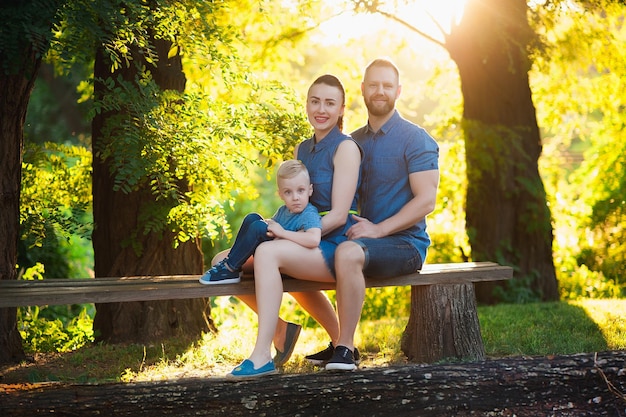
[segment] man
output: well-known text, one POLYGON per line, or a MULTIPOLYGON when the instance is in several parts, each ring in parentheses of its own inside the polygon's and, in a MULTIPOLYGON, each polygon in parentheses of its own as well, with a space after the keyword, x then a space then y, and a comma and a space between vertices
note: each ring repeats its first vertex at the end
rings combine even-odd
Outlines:
POLYGON ((437 143, 424 129, 402 118, 394 107, 401 91, 398 68, 388 59, 376 59, 367 66, 361 86, 362 95, 368 111, 368 124, 352 133, 352 137, 362 146, 364 154, 361 171, 362 183, 359 190, 360 206, 360 216, 354 216, 357 221, 347 232, 348 240, 337 247, 335 264, 337 284, 336 289, 337 308, 340 325, 340 335, 332 357, 326 365, 326 370, 353 370, 357 367, 354 356, 354 334, 359 321, 365 294, 365 276, 389 277, 410 273, 422 268, 430 241, 426 228, 425 217, 434 210, 439 180, 438 156, 439 150, 437 143))

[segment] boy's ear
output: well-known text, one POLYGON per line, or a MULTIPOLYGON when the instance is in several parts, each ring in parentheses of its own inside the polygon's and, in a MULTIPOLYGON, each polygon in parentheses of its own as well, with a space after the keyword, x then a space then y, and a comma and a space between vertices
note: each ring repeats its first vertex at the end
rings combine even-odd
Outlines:
POLYGON ((309 195, 310 196, 312 195, 313 191, 313 184, 310 184, 309 195))

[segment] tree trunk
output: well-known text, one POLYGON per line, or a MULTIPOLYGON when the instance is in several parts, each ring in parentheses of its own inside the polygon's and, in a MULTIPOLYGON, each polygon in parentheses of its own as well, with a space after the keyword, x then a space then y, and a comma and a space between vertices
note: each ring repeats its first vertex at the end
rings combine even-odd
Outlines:
POLYGON ((465 360, 485 360, 485 354, 476 307, 474 284, 468 284, 417 286, 412 287, 411 294, 411 310, 409 320, 404 333, 401 345, 402 350, 411 362, 426 363, 432 363, 451 358, 465 360))
MULTIPOLYGON (((159 234, 152 232, 145 234, 140 218, 145 215, 147 206, 156 204, 148 186, 140 190, 128 192, 114 191, 114 174, 110 172, 110 160, 103 160, 94 152, 93 167, 94 232, 93 239, 96 277, 136 275, 202 274, 203 260, 199 242, 189 241, 173 248, 174 236, 169 232, 159 234)), ((208 299, 199 299, 98 304, 94 325, 98 340, 113 342, 151 342, 181 334, 195 336, 214 327, 210 321, 208 299)), ((141 54, 135 54, 134 60, 149 67, 157 84, 163 89, 184 90, 185 80, 180 56, 167 58, 171 43, 157 40, 155 43, 159 59, 155 67, 146 62, 141 54)), ((124 67, 111 74, 102 53, 98 50, 94 72, 96 79, 116 78, 120 76, 129 81, 135 80, 135 66, 124 67)), ((99 114, 94 118, 92 126, 94 151, 106 145, 108 138, 103 135, 103 129, 110 114, 99 114)), ((106 94, 101 83, 96 83, 95 91, 97 98, 106 94)))
MULTIPOLYGON (((530 286, 544 300, 555 300, 559 297, 552 255, 552 224, 544 188, 538 169, 538 161, 542 146, 529 84, 528 73, 530 66, 527 48, 534 35, 527 22, 527 6, 525 0, 469 0, 463 18, 446 41, 446 47, 459 70, 464 101, 464 121, 468 185, 466 205, 466 225, 472 249, 472 260, 503 262, 517 267, 516 278, 529 280, 522 286, 530 286)), ((476 288, 478 301, 494 302, 493 288, 499 283, 480 283, 476 288)))
MULTIPOLYGON (((30 94, 33 86, 35 69, 32 74, 4 75, 0 78, 0 228, 0 280, 15 280, 17 276, 16 264, 20 225, 19 207, 21 183, 21 169, 23 145, 23 126, 30 94)), ((0 313, 0 362, 17 362, 25 357, 22 347, 22 340, 17 329, 16 308, 1 308, 0 313)), ((29 61, 34 67, 38 66, 34 55, 31 51, 29 61)))
POLYGON ((266 377, 244 381, 236 381, 219 378, 202 378, 156 382, 76 385, 61 384, 17 385, 0 387, 0 411, 13 417, 42 415, 73 416, 107 415, 116 416, 170 415, 185 416, 369 416, 515 416, 519 417, 612 416, 626 416, 626 381, 624 377, 626 354, 618 351, 599 354, 584 354, 547 358, 509 358, 483 362, 437 365, 419 365, 373 368, 351 372, 324 372, 266 377))
MULTIPOLYGON (((6 8, 3 12, 3 42, 13 42, 12 48, 0 44, 0 280, 15 280, 17 276, 17 263, 18 243, 20 236, 20 215, 21 169, 24 139, 23 131, 29 100, 40 65, 42 56, 49 45, 44 32, 52 27, 56 4, 39 8, 36 18, 23 16, 34 7, 32 2, 23 2, 6 8), (33 34, 39 30, 45 35, 35 37, 38 45, 32 45, 33 34), (16 15, 6 16, 11 11, 16 15)), ((18 362, 24 358, 21 337, 17 329, 16 308, 0 308, 0 363, 18 362)))

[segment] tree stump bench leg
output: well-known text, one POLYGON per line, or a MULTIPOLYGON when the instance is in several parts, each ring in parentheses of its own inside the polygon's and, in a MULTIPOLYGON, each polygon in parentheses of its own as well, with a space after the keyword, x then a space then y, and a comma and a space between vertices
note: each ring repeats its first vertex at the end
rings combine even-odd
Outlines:
POLYGON ((413 286, 411 290, 411 310, 409 319, 402 338, 401 348, 411 362, 426 363, 433 363, 444 359, 453 358, 464 360, 485 360, 485 352, 476 307, 476 299, 474 286, 471 282, 464 284, 441 284, 422 286, 413 286))

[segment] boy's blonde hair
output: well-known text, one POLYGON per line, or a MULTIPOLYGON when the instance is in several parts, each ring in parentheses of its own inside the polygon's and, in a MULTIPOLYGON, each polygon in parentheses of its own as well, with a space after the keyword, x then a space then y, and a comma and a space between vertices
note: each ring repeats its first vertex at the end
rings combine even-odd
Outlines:
POLYGON ((300 173, 304 173, 310 182, 310 179, 308 171, 305 165, 301 161, 293 159, 283 161, 279 167, 277 173, 277 179, 289 179, 294 177, 300 174, 300 173))

